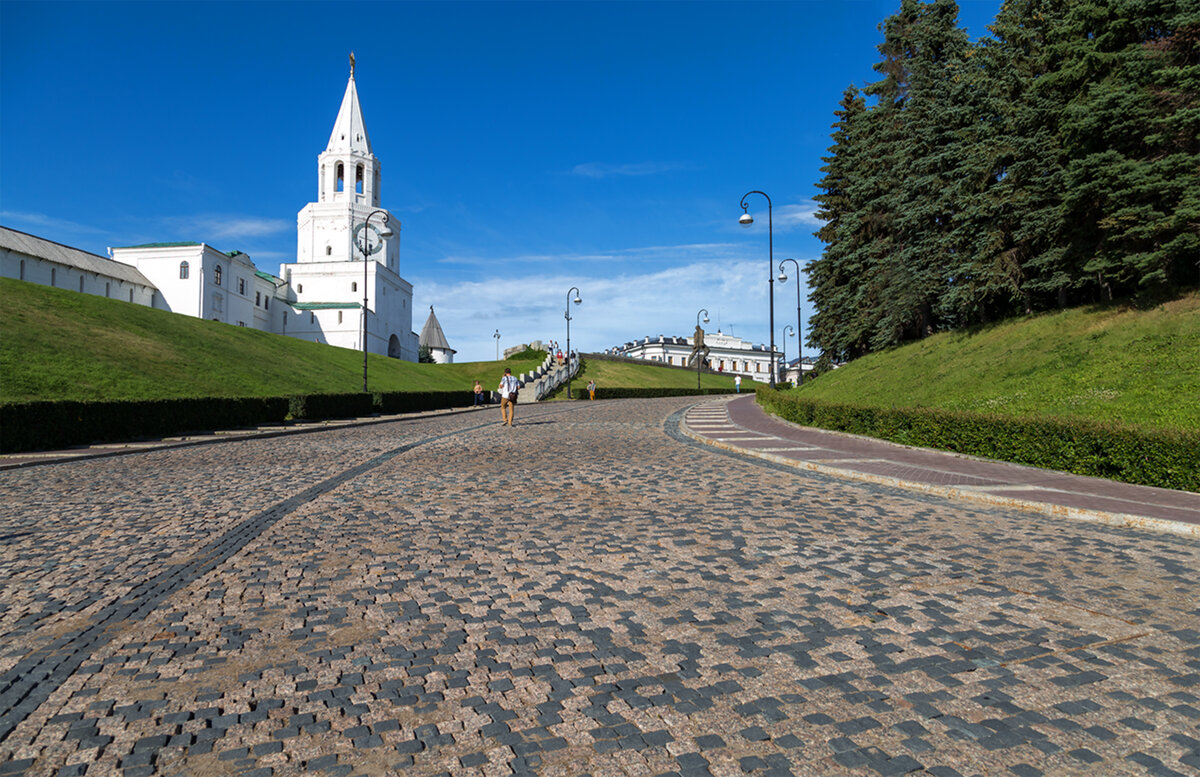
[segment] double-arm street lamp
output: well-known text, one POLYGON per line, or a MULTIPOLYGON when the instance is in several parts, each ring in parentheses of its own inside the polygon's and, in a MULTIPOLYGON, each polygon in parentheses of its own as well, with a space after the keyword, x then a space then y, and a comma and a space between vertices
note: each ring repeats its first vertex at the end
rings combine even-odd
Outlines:
POLYGON ((747 198, 752 194, 761 194, 768 202, 769 254, 769 271, 768 275, 769 287, 769 324, 771 372, 769 378, 769 384, 773 389, 775 385, 775 361, 773 289, 774 277, 773 240, 772 205, 769 196, 760 190, 752 190, 743 196, 740 204, 744 212, 738 221, 742 226, 748 227, 754 223, 754 219, 748 212, 747 198))
POLYGON ((784 264, 791 261, 795 266, 796 270, 797 296, 797 323, 796 330, 799 335, 798 346, 798 372, 797 386, 803 383, 803 338, 802 334, 800 293, 801 279, 800 269, 797 260, 790 258, 780 261, 778 280, 782 283, 787 281, 788 277, 784 271, 784 264))
POLYGON ((783 374, 780 378, 786 378, 786 373, 788 364, 786 358, 786 337, 789 336, 789 329, 791 336, 795 336, 795 330, 790 324, 785 326, 781 334, 781 353, 783 364, 783 374))
POLYGON ((700 328, 700 315, 704 314, 703 322, 706 323, 710 322, 707 309, 702 309, 697 313, 696 336, 697 334, 695 345, 697 350, 696 354, 697 370, 697 389, 701 390, 701 365, 703 361, 703 357, 700 350, 699 335, 703 332, 700 328))
POLYGON ((368 332, 368 263, 370 255, 375 252, 383 249, 383 239, 392 236, 393 232, 387 225, 389 217, 387 212, 381 209, 374 211, 368 215, 361 230, 361 241, 357 245, 363 256, 364 269, 362 315, 363 378, 363 393, 367 392, 368 388, 367 338, 368 332), (372 250, 369 240, 371 218, 377 215, 382 215, 382 223, 383 229, 377 232, 381 242, 372 250))
POLYGON ((499 352, 500 334, 498 329, 494 332, 493 337, 496 341, 496 361, 500 360, 499 352))
POLYGON ((572 398, 571 389, 571 373, 570 322, 572 318, 570 315, 571 291, 577 294, 573 300, 576 305, 581 304, 580 290, 576 287, 571 287, 567 293, 567 301, 564 315, 566 320, 566 340, 567 394, 568 399, 572 398))

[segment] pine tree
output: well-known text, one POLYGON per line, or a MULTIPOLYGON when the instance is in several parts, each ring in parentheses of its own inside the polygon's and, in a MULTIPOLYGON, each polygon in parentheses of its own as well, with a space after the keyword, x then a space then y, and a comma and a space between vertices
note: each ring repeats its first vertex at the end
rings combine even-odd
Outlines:
POLYGON ((807 263, 805 268, 812 290, 809 296, 817 311, 810 319, 810 334, 806 344, 837 360, 848 359, 863 353, 869 330, 854 323, 860 319, 858 297, 862 287, 863 267, 856 261, 859 257, 857 249, 865 238, 864 215, 857 207, 850 191, 852 182, 860 174, 863 161, 858 142, 866 112, 865 102, 858 89, 852 85, 845 90, 836 118, 829 155, 822 158, 825 163, 821 170, 825 175, 817 185, 822 192, 814 198, 820 206, 816 216, 824 222, 815 235, 827 245, 820 257, 807 263))

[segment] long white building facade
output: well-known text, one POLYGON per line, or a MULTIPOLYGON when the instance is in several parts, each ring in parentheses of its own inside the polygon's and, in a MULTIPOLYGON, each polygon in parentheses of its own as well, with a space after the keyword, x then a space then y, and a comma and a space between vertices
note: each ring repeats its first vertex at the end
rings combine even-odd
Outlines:
POLYGON ((409 361, 418 360, 418 336, 412 329, 412 285, 400 275, 400 222, 381 206, 382 167, 372 150, 362 115, 352 66, 349 80, 327 147, 318 157, 317 199, 300 210, 297 220, 297 262, 280 265, 281 278, 258 269, 248 255, 239 251, 224 252, 201 242, 156 243, 110 248, 108 259, 0 226, 0 276, 105 296, 183 314, 362 351, 364 297, 366 310, 366 350, 409 361))
MULTIPOLYGON (((765 383, 770 381, 771 356, 770 349, 763 345, 758 345, 731 335, 724 334, 719 332, 705 334, 704 341, 710 352, 707 361, 707 367, 714 370, 740 375, 765 383)), ((689 338, 660 335, 656 337, 647 337, 608 349, 606 353, 678 366, 688 366, 693 346, 693 338, 689 338)), ((778 380, 781 354, 777 351, 774 355, 776 362, 776 375, 778 380)))

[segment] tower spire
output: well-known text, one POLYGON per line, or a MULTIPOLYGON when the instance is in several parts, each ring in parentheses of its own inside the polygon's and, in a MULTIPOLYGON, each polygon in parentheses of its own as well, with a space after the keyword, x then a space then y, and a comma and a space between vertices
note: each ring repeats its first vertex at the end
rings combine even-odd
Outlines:
POLYGON ((355 56, 353 51, 351 51, 349 56, 350 68, 350 76, 353 80, 355 73, 355 56))

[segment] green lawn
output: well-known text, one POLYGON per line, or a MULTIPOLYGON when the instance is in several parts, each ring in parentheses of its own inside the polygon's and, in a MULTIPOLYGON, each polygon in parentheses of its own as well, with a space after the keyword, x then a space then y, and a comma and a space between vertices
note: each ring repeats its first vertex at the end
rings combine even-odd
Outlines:
MULTIPOLYGON (((360 391, 362 384, 362 353, 240 327, 174 314, 124 302, 8 279, 0 281, 0 401, 145 399, 217 396, 274 396, 307 393, 360 391)), ((537 368, 540 358, 444 365, 419 364, 370 355, 368 369, 371 391, 468 390, 478 378, 488 390, 495 388, 506 366, 518 374, 537 368)), ((647 365, 630 365, 593 361, 573 385, 581 390, 592 377, 601 386, 695 387, 695 373, 647 365)), ((732 379, 722 376, 704 376, 705 387, 732 386, 732 379)))
POLYGON ((1192 295, 1145 311, 1126 307, 1080 308, 995 325, 971 332, 939 334, 905 346, 863 357, 800 388, 803 396, 867 406, 928 407, 1023 416, 1047 416, 1114 421, 1147 427, 1171 429, 1200 429, 1200 295, 1192 295))

